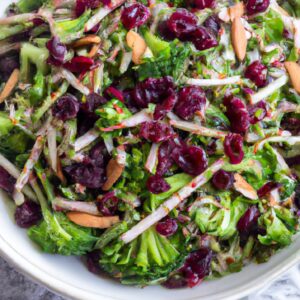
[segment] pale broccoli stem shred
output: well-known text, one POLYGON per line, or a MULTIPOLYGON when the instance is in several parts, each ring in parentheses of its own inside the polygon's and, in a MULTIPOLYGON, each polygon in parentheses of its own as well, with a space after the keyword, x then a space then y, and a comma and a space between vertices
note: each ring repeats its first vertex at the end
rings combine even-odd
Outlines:
POLYGON ((30 65, 32 64, 36 65, 37 73, 42 73, 40 74, 46 75, 49 69, 47 64, 46 61, 49 55, 48 49, 44 48, 39 48, 29 43, 24 43, 21 48, 20 56, 21 60, 21 66, 20 75, 21 81, 25 82, 29 82, 30 80, 30 65))

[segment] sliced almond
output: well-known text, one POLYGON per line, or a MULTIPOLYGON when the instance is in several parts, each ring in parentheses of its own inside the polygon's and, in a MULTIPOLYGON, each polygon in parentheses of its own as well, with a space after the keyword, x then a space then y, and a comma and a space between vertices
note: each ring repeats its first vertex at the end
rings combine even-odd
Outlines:
POLYGON ((103 186, 102 185, 102 190, 106 191, 110 189, 117 180, 119 179, 123 172, 125 167, 125 165, 119 164, 115 159, 111 159, 108 164, 106 170, 107 175, 107 179, 103 186))
POLYGON ((89 35, 87 36, 82 38, 74 42, 73 45, 74 48, 81 47, 93 44, 99 44, 101 41, 100 37, 96 35, 89 35))
POLYGON ((239 18, 242 17, 245 13, 245 7, 243 2, 240 2, 238 3, 233 6, 229 7, 229 13, 230 19, 232 22, 235 18, 239 18))
POLYGON ((57 157, 57 172, 56 174, 57 176, 63 184, 67 184, 65 183, 67 182, 65 177, 63 173, 61 162, 59 157, 57 157))
POLYGON ((10 76, 10 77, 5 85, 3 90, 2 91, 0 95, 0 103, 2 103, 12 92, 18 83, 19 79, 20 71, 17 69, 15 69, 10 76))
POLYGON ((247 43, 246 31, 241 20, 241 18, 234 18, 233 23, 232 21, 231 35, 233 47, 236 55, 239 61, 243 61, 246 55, 247 43))
POLYGON ((147 45, 144 39, 137 33, 131 30, 127 34, 126 39, 128 47, 130 47, 132 50, 132 61, 136 64, 140 64, 142 60, 142 58, 147 48, 147 45))
POLYGON ((91 49, 87 56, 87 57, 92 58, 96 55, 100 47, 100 44, 94 44, 91 49))
POLYGON ((234 183, 234 188, 243 195, 247 198, 254 200, 258 198, 256 190, 240 175, 241 174, 236 173, 234 175, 235 182, 234 183))
POLYGON ((119 222, 119 217, 117 216, 111 216, 101 217, 79 212, 68 212, 66 214, 69 220, 76 224, 84 227, 95 228, 99 228, 103 229, 104 228, 108 228, 115 224, 119 222))
POLYGON ((286 62, 285 61, 284 65, 290 77, 290 79, 294 89, 300 94, 300 66, 298 63, 290 61, 286 62))

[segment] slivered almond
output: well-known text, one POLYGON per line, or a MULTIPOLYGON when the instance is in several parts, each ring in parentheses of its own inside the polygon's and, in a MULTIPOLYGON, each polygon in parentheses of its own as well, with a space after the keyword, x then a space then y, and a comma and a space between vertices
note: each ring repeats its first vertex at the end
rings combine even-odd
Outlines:
POLYGON ((113 225, 119 222, 119 217, 117 216, 111 216, 101 217, 79 212, 68 212, 66 214, 69 220, 76 224, 84 227, 95 228, 102 228, 102 229, 111 227, 113 225))
POLYGON ((125 167, 125 165, 119 164, 115 159, 111 159, 108 164, 106 169, 107 175, 107 179, 102 188, 105 191, 109 190, 118 179, 119 179, 123 172, 125 167))
POLYGON ((66 179, 63 173, 62 168, 61 162, 59 157, 57 157, 57 172, 56 174, 57 176, 64 185, 66 183, 66 179))
POLYGON ((97 53, 100 47, 100 44, 94 44, 91 49, 87 56, 91 58, 93 58, 97 53))
POLYGON ((130 47, 132 50, 132 61, 136 64, 140 64, 142 60, 142 58, 147 48, 147 45, 144 39, 137 33, 131 30, 127 34, 126 39, 128 47, 130 47))
POLYGON ((236 173, 234 175, 235 182, 234 183, 234 188, 243 195, 247 198, 254 200, 258 198, 256 190, 240 175, 241 174, 236 173))
POLYGON ((294 89, 300 94, 300 66, 298 63, 289 61, 287 62, 285 62, 284 65, 288 73, 292 84, 294 89))
POLYGON ((233 6, 229 7, 229 12, 230 20, 232 21, 235 19, 233 18, 238 18, 242 17, 245 13, 245 7, 243 2, 240 2, 238 3, 233 6))
POLYGON ((236 55, 239 60, 239 61, 243 61, 246 55, 247 43, 246 31, 242 23, 241 18, 234 18, 233 23, 232 21, 231 35, 233 47, 236 55))
POLYGON ((3 90, 2 91, 0 95, 0 103, 2 103, 12 92, 16 86, 19 80, 19 76, 20 72, 18 69, 15 69, 10 76, 10 77, 5 85, 3 90))
POLYGON ((92 44, 99 44, 101 41, 100 37, 95 35, 89 35, 87 36, 82 38, 74 42, 73 45, 74 48, 85 46, 92 44))

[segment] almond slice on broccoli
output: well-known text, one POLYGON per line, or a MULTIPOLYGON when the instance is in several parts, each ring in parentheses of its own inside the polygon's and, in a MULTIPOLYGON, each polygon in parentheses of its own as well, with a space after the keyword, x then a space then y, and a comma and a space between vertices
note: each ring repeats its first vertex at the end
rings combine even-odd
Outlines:
POLYGON ((232 21, 236 18, 238 18, 242 17, 245 13, 245 7, 243 2, 240 2, 236 4, 230 7, 229 7, 228 11, 229 11, 230 20, 232 21))
POLYGON ((254 200, 258 198, 256 190, 240 175, 241 174, 236 173, 234 175, 235 182, 234 183, 234 188, 243 195, 247 198, 254 200))
POLYGON ((113 159, 111 159, 108 164, 106 169, 107 175, 107 179, 102 188, 105 191, 109 190, 118 179, 119 179, 123 172, 125 167, 125 165, 121 164, 118 163, 117 160, 113 159))
POLYGON ((239 61, 243 61, 246 55, 247 43, 246 31, 243 25, 242 21, 240 17, 235 17, 232 23, 231 33, 232 37, 232 42, 235 53, 239 61))
POLYGON ((137 33, 131 30, 127 34, 126 39, 128 47, 130 47, 132 50, 132 61, 136 64, 140 64, 143 56, 146 51, 147 47, 147 45, 144 39, 137 33))
POLYGON ((300 79, 299 81, 300 75, 300 65, 296 62, 288 61, 284 63, 284 65, 288 73, 292 84, 294 89, 296 90, 296 92, 300 94, 300 79))
POLYGON ((0 103, 2 103, 12 92, 16 86, 19 80, 20 71, 17 69, 15 69, 10 76, 10 77, 5 85, 3 90, 2 91, 0 95, 0 103))
POLYGON ((74 48, 85 46, 87 46, 93 44, 99 44, 101 41, 100 37, 96 35, 88 35, 74 42, 73 45, 74 48))
POLYGON ((117 216, 108 216, 102 217, 91 215, 86 213, 78 212, 68 212, 66 214, 69 220, 76 224, 84 227, 95 228, 108 228, 115 224, 119 222, 119 217, 117 216))

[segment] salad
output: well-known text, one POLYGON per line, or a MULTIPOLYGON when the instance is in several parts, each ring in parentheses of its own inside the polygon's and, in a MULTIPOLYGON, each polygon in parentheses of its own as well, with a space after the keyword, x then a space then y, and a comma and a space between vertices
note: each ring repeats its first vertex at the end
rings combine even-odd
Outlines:
POLYGON ((203 281, 239 271, 250 262, 264 263, 277 251, 290 244, 299 227, 300 205, 300 80, 299 54, 300 50, 300 1, 250 0, 246 1, 182 0, 159 1, 89 0, 20 0, 7 7, 6 16, 0 19, 0 188, 9 194, 15 203, 15 221, 45 253, 82 256, 89 270, 97 274, 107 273, 124 284, 143 286, 160 283, 167 288, 194 287, 203 281))

